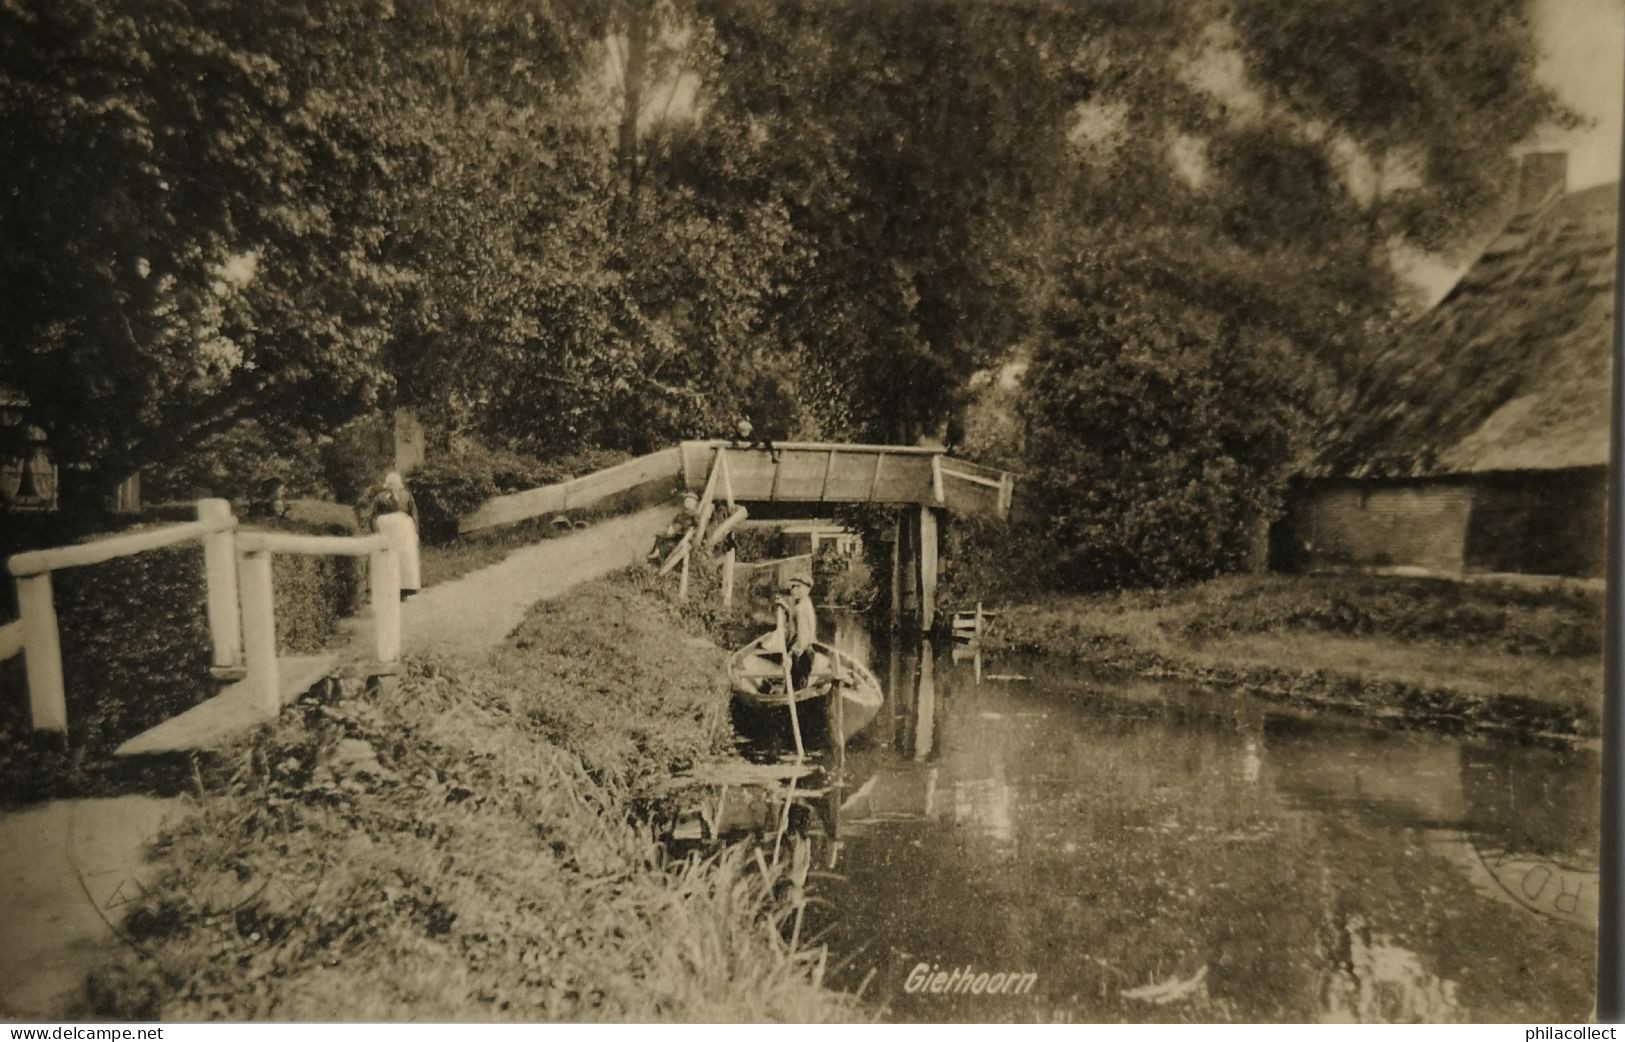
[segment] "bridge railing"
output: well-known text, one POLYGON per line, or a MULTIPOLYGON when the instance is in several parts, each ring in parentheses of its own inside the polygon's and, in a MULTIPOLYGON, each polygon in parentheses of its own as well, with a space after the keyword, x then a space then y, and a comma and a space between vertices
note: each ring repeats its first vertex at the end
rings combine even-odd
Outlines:
POLYGON ((1013 498, 1014 480, 1009 472, 951 457, 943 447, 811 442, 740 443, 732 440, 690 441, 682 444, 684 485, 695 492, 707 484, 718 454, 726 450, 735 497, 747 501, 852 502, 903 505, 939 505, 964 513, 979 513, 1008 518, 1013 498))
POLYGON ((492 498, 458 523, 462 534, 573 510, 586 509, 611 498, 665 483, 699 493, 713 482, 721 452, 726 450, 727 474, 735 500, 756 501, 867 502, 886 504, 939 504, 956 510, 1008 517, 1013 497, 1013 477, 1008 472, 950 457, 943 447, 814 442, 746 443, 722 439, 688 441, 579 478, 492 498))
POLYGON ((659 482, 674 483, 681 473, 683 460, 681 447, 674 447, 629 460, 615 466, 564 482, 492 498, 459 522, 459 533, 463 534, 576 509, 590 508, 608 498, 659 482))

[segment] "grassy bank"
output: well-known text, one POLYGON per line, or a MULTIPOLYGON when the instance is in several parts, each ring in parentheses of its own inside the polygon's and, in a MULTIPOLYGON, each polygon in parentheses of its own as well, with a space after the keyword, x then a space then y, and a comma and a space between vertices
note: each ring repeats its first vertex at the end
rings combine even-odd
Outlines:
POLYGON ((1269 698, 1434 726, 1517 735, 1595 736, 1601 711, 1602 596, 1599 592, 1548 587, 1532 588, 1393 577, 1310 576, 1223 579, 1182 589, 1048 599, 1009 608, 989 638, 994 646, 1072 656, 1107 667, 1245 687, 1269 698))
POLYGON ((85 1012, 96 1016, 305 1020, 821 1020, 851 1016, 847 1000, 821 988, 819 952, 785 944, 771 874, 743 849, 689 862, 668 863, 651 827, 664 778, 728 743, 721 654, 641 576, 594 582, 536 608, 508 645, 480 664, 416 663, 395 692, 307 698, 296 711, 220 758, 199 779, 198 813, 159 850, 161 879, 125 922, 139 951, 92 979, 85 1012))

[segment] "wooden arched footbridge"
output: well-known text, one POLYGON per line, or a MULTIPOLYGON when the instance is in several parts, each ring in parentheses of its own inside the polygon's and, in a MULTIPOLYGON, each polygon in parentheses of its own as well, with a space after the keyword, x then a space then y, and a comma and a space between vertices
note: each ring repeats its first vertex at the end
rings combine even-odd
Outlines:
POLYGON ((460 524, 464 533, 552 513, 584 508, 639 488, 677 487, 699 494, 703 539, 713 546, 746 516, 807 517, 829 516, 838 505, 867 504, 904 508, 898 515, 892 545, 892 612, 919 618, 922 629, 930 628, 936 612, 939 515, 952 513, 1009 519, 1015 501, 1014 474, 952 457, 942 447, 820 442, 752 442, 710 440, 687 442, 572 481, 492 499, 460 524), (716 526, 707 526, 719 505, 725 507, 716 526))

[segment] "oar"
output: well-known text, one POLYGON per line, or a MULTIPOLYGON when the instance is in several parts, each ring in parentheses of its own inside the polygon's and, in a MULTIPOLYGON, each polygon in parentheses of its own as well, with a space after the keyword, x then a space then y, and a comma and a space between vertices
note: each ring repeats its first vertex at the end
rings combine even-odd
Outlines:
POLYGON ((781 660, 783 671, 783 675, 797 756, 799 760, 805 760, 805 755, 792 680, 790 662, 791 652, 787 641, 781 660))
POLYGON ((844 767, 845 748, 844 713, 846 674, 840 651, 831 645, 829 650, 833 682, 830 697, 833 701, 834 735, 837 748, 837 764, 844 767))

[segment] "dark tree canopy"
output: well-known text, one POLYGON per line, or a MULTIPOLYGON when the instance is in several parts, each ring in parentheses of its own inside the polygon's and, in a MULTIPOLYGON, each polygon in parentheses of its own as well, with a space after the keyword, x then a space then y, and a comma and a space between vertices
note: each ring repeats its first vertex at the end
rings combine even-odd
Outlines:
POLYGON ((1019 405, 1030 472, 1069 543, 1075 582, 1164 581, 1236 565, 1314 429, 1309 416, 1403 314, 1394 248, 1450 249, 1499 203, 1511 145, 1569 116, 1536 80, 1529 0, 1281 4, 1270 0, 876 3, 871 0, 299 0, 247 7, 224 0, 14 0, 0 5, 0 149, 4 150, 0 383, 24 393, 57 454, 110 478, 173 459, 209 433, 252 418, 270 441, 325 437, 359 411, 413 403, 437 426, 544 456, 597 446, 637 450, 729 428, 741 412, 776 432, 909 441, 955 429, 976 372, 1016 357, 1033 362, 1019 405))

